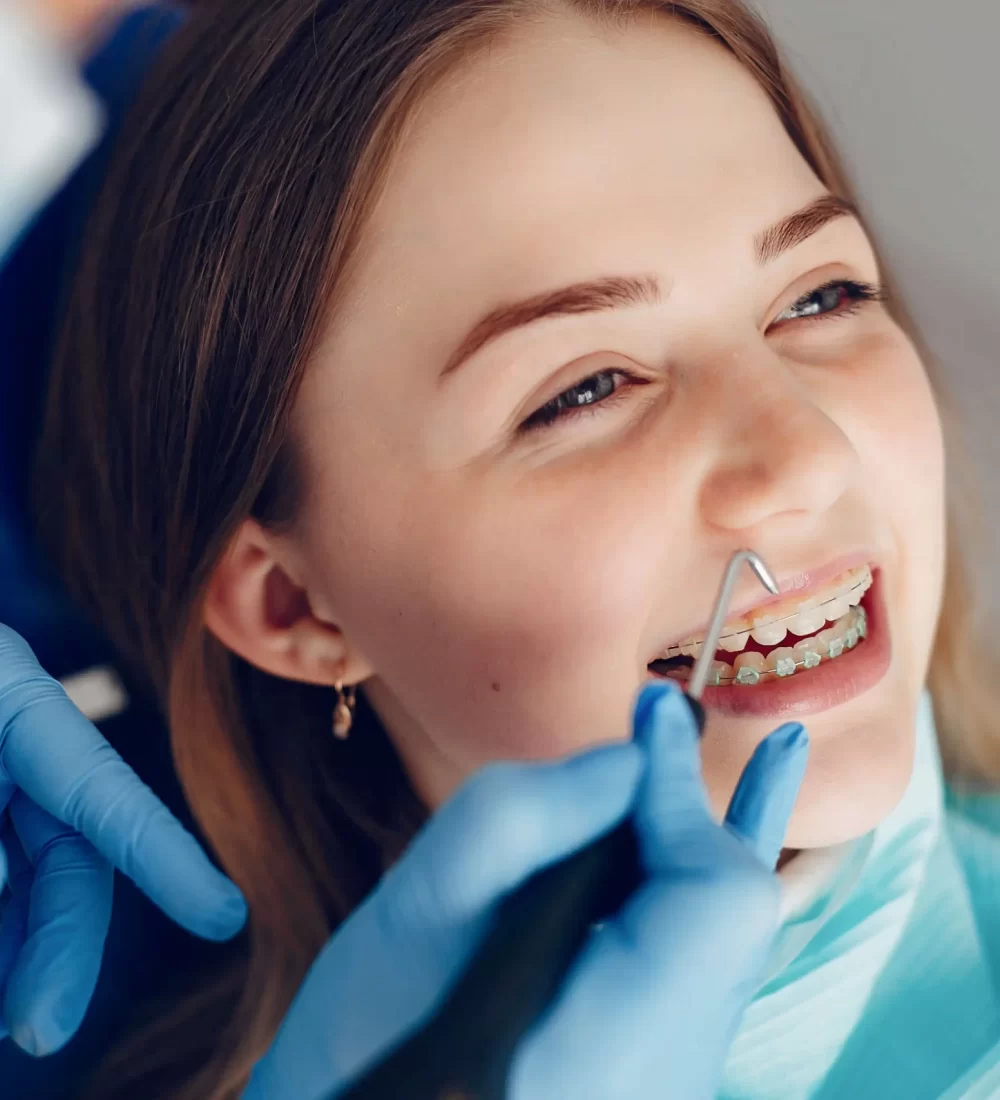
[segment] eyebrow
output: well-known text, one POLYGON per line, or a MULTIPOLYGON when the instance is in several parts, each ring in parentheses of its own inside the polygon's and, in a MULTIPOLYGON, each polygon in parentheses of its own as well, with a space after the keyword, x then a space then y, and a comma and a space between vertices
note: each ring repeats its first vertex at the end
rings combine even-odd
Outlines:
MULTIPOLYGON (((441 377, 451 374, 482 348, 506 333, 548 317, 602 312, 640 304, 656 305, 662 300, 659 282, 653 275, 637 276, 611 276, 578 283, 536 295, 516 303, 495 308, 476 323, 447 361, 441 377)), ((841 217, 859 218, 857 209, 848 201, 835 195, 823 195, 754 236, 754 255, 757 266, 764 267, 812 236, 830 222, 841 217)))

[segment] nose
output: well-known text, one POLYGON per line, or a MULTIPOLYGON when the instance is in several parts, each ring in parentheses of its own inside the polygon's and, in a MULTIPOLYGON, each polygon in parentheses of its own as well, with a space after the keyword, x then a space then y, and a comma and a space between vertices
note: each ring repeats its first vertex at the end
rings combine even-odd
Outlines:
POLYGON ((856 475, 859 457, 852 443, 831 413, 796 375, 776 362, 771 370, 754 372, 753 382, 728 407, 718 458, 702 482, 700 504, 703 519, 713 527, 744 533, 779 518, 807 514, 821 515, 835 504, 856 475))

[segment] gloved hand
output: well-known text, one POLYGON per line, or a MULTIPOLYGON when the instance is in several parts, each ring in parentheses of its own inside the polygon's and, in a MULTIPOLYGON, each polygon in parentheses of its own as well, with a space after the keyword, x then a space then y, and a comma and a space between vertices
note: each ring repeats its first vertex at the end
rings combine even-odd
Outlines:
POLYGON ((28 1054, 49 1054, 63 1045, 78 1028, 95 987, 111 914, 113 866, 129 876, 164 912, 193 933, 218 941, 232 936, 245 924, 246 905, 238 889, 211 864, 197 843, 70 701, 61 686, 42 670, 24 639, 0 624, 0 895, 6 879, 12 893, 0 908, 0 1039, 9 1034, 28 1054))
POLYGON ((634 740, 599 748, 557 763, 493 764, 472 777, 434 816, 375 890, 335 934, 312 967, 270 1050, 255 1069, 243 1100, 317 1100, 337 1095, 426 1018, 467 963, 498 902, 532 874, 602 835, 632 813, 648 878, 612 918, 593 932, 554 1003, 523 1040, 514 1058, 508 1092, 512 1100, 610 1100, 708 1100, 715 1095, 726 1056, 745 1007, 752 997, 777 925, 781 883, 773 873, 807 761, 808 739, 801 725, 782 726, 759 745, 741 778, 722 826, 712 818, 704 789, 696 727, 676 685, 656 681, 640 692, 634 714, 634 740))

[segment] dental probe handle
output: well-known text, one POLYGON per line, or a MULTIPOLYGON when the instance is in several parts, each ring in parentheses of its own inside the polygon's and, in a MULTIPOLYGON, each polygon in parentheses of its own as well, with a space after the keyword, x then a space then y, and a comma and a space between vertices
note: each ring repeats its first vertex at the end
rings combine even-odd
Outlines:
MULTIPOLYGON (((635 832, 628 820, 583 849, 535 874, 499 906, 496 919, 469 965, 435 1015, 350 1088, 336 1099, 340 1100, 505 1100, 510 1066, 518 1043, 555 996, 593 926, 616 912, 644 879, 635 832)), ((706 716, 699 700, 686 696, 701 736, 706 716)))

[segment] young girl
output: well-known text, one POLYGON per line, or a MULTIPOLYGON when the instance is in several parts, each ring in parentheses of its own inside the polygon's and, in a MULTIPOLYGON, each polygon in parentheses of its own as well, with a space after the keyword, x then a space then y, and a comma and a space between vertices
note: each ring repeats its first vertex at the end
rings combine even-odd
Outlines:
POLYGON ((719 651, 702 754, 706 788, 720 817, 754 746, 785 716, 805 720, 813 747, 781 863, 801 905, 783 927, 771 974, 749 1008, 726 1067, 725 1096, 965 1096, 1000 1032, 988 877, 995 803, 987 792, 956 804, 958 779, 988 791, 1000 778, 986 650, 972 638, 962 562, 946 554, 945 473, 938 391, 831 148, 760 24, 736 0, 349 0, 208 5, 177 35, 137 103, 92 224, 55 369, 38 479, 49 488, 40 523, 74 590, 163 699, 184 790, 209 840, 251 904, 252 948, 117 1055, 94 1095, 225 1097, 263 1051, 312 959, 435 807, 489 760, 550 758, 626 735, 634 690, 651 675, 686 676, 728 555, 749 545, 779 574, 783 597, 768 604, 746 578, 719 651))

